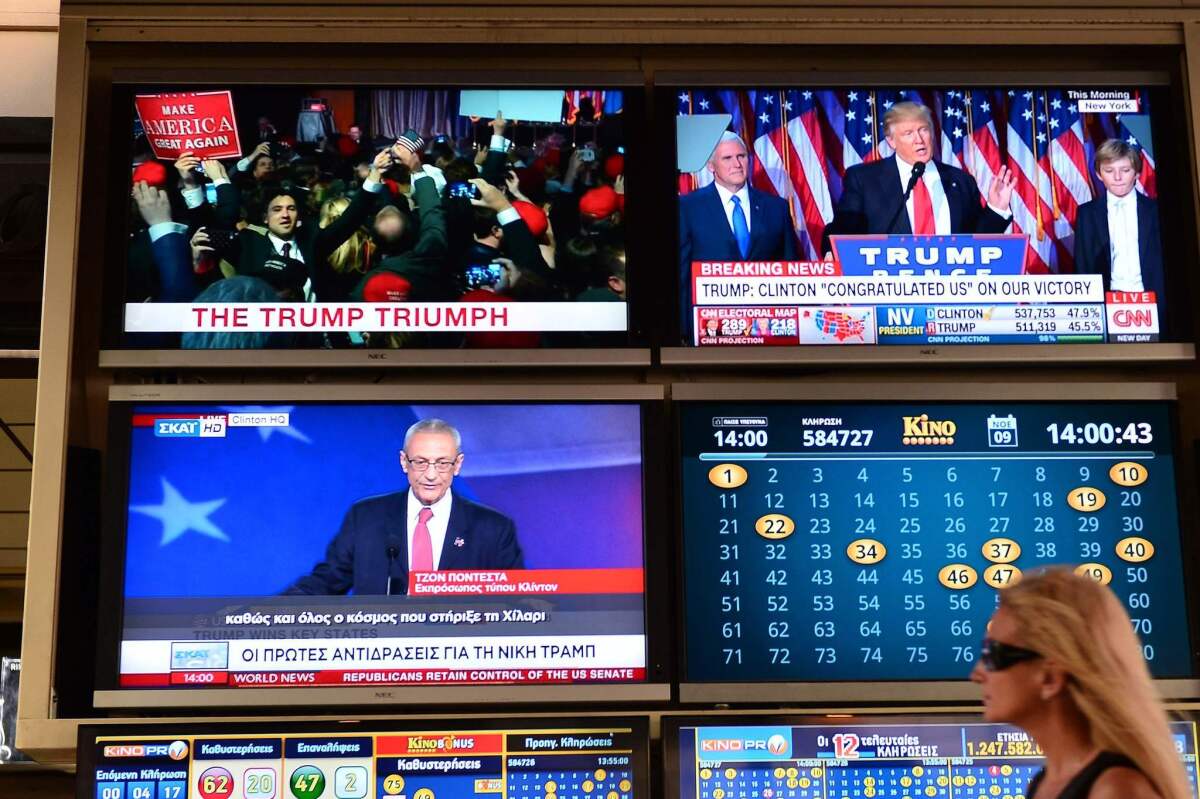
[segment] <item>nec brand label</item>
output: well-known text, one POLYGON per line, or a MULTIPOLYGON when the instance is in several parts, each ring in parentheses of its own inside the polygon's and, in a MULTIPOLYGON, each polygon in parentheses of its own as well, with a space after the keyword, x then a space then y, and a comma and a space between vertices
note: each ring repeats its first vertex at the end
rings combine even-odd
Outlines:
POLYGON ((156 437, 179 437, 188 438, 211 437, 225 437, 227 426, 226 417, 222 415, 197 418, 183 419, 161 418, 154 421, 154 433, 156 437))

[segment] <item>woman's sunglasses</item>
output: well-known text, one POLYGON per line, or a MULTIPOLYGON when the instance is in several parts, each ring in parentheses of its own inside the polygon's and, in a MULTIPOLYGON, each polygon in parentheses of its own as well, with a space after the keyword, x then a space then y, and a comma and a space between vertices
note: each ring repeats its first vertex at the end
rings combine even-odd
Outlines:
POLYGON ((1019 663, 1036 659, 1041 657, 1040 653, 1024 648, 1000 642, 990 638, 983 638, 980 653, 980 661, 985 670, 990 672, 1003 671, 1019 663))

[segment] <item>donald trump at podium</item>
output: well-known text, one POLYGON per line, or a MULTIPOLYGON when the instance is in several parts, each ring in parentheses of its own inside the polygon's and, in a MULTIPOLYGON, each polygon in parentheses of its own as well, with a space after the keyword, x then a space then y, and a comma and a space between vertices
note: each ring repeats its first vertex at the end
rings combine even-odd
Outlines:
POLYGON ((895 234, 941 235, 978 233, 999 234, 1007 229, 1012 219, 1009 208, 1016 177, 1008 168, 1002 166, 989 186, 985 206, 975 179, 966 172, 951 165, 934 161, 932 116, 927 106, 905 100, 894 104, 885 115, 883 121, 886 140, 896 153, 892 157, 856 165, 847 170, 833 219, 825 230, 824 252, 831 252, 830 237, 834 235, 895 234))

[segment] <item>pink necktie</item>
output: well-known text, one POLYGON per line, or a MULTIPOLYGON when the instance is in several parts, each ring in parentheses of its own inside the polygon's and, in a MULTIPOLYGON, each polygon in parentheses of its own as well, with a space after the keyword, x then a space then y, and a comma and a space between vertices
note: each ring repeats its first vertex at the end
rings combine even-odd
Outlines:
POLYGON ((432 509, 424 507, 419 511, 418 520, 414 533, 412 547, 412 562, 410 566, 410 571, 434 571, 431 535, 427 526, 427 522, 433 515, 432 509))

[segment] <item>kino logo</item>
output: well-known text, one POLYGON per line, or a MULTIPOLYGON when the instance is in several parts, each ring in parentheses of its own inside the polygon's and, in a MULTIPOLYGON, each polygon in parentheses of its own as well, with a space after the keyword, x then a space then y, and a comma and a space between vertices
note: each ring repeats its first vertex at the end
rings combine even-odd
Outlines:
POLYGON ((951 420, 931 420, 926 413, 919 416, 903 416, 903 433, 902 444, 907 445, 952 445, 957 431, 957 424, 951 420))

